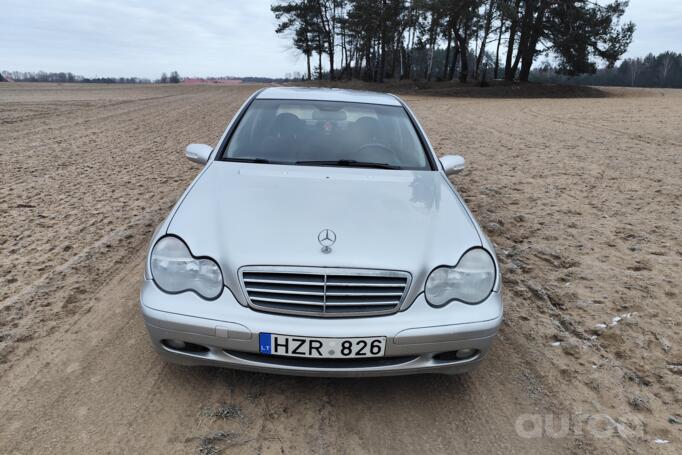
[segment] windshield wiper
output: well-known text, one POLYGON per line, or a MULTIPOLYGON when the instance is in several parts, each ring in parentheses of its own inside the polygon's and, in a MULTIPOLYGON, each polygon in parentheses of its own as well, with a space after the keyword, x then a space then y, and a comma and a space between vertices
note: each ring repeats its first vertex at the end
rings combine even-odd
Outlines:
POLYGON ((390 169, 401 169, 401 167, 392 165, 386 163, 368 162, 346 159, 342 159, 338 160, 317 160, 297 161, 296 165, 326 166, 355 167, 390 169))
POLYGON ((278 163, 262 158, 227 158, 226 161, 244 162, 251 163, 269 164, 278 163))

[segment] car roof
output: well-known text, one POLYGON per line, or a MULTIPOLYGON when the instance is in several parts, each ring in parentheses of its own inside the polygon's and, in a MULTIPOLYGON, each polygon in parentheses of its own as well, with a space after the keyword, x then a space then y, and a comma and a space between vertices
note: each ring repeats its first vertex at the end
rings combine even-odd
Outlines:
POLYGON ((401 106, 400 101, 394 96, 389 94, 377 92, 331 88, 286 87, 271 87, 263 90, 257 95, 256 99, 274 99, 297 100, 333 101, 363 103, 396 106, 401 106))

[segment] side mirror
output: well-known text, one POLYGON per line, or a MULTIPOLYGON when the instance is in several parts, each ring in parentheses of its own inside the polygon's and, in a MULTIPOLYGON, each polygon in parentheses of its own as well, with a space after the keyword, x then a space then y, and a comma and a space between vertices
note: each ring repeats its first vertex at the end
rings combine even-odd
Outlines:
POLYGON ((186 156, 190 161, 201 164, 206 164, 213 150, 213 148, 208 145, 204 144, 191 144, 186 147, 185 152, 186 156))
POLYGON ((463 157, 458 155, 447 155, 440 158, 440 161, 444 169, 445 175, 453 175, 462 172, 464 168, 465 161, 463 157))

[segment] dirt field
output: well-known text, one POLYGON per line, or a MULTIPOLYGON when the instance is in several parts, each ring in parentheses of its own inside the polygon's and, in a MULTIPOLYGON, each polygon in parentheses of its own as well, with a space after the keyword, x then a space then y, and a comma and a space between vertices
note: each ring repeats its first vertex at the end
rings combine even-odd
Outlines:
POLYGON ((490 357, 477 372, 459 377, 422 376, 361 381, 281 377, 207 368, 191 369, 164 364, 151 349, 137 305, 146 244, 152 232, 199 169, 183 157, 184 146, 191 142, 215 143, 230 117, 256 86, 105 86, 0 84, 0 215, 0 453, 258 453, 590 453, 679 453, 682 445, 682 163, 682 91, 609 90, 610 97, 582 99, 484 99, 405 95, 440 152, 463 154, 468 169, 454 180, 496 246, 504 269, 506 322, 490 357))

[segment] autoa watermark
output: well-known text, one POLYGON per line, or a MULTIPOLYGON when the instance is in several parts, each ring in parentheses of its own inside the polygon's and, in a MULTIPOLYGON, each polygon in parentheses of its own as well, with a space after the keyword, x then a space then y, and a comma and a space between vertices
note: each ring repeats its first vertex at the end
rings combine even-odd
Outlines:
POLYGON ((578 436, 589 434, 596 438, 605 438, 617 436, 627 439, 644 437, 643 421, 634 416, 628 415, 614 418, 606 414, 578 414, 570 415, 564 414, 560 415, 552 414, 522 414, 516 419, 515 428, 517 435, 525 439, 544 438, 564 438, 568 436, 578 436))

